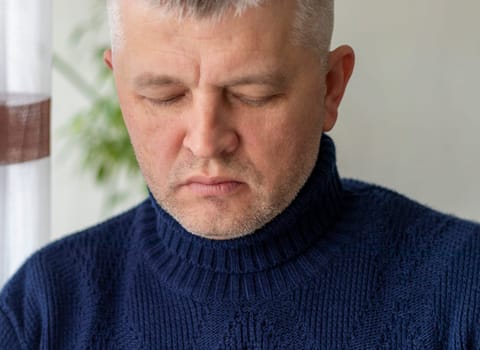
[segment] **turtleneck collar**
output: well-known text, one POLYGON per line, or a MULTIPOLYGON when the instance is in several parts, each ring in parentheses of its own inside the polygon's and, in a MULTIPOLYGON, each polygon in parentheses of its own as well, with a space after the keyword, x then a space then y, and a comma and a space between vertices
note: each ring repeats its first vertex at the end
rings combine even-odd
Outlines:
POLYGON ((335 146, 330 137, 323 134, 318 158, 310 177, 291 204, 268 224, 249 235, 229 240, 212 240, 196 236, 187 231, 172 217, 161 208, 151 195, 150 202, 154 209, 144 223, 141 233, 145 255, 161 281, 177 292, 200 299, 250 299, 260 294, 267 297, 295 286, 307 277, 309 271, 315 268, 312 263, 319 258, 322 262, 326 257, 325 253, 314 248, 327 230, 333 224, 340 213, 343 191, 336 167, 335 146))

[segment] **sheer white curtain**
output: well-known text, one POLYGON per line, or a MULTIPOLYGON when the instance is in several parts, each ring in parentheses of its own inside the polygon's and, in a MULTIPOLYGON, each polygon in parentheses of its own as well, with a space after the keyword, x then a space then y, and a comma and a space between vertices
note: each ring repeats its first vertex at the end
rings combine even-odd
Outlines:
POLYGON ((51 0, 0 0, 0 287, 32 252, 48 241, 50 234, 50 176, 49 143, 51 72, 51 0))
POLYGON ((49 184, 50 162, 47 158, 39 160, 5 166, 0 166, 0 235, 1 239, 0 248, 0 254, 2 258, 0 264, 3 268, 1 284, 19 267, 27 256, 49 240, 50 190, 49 184))

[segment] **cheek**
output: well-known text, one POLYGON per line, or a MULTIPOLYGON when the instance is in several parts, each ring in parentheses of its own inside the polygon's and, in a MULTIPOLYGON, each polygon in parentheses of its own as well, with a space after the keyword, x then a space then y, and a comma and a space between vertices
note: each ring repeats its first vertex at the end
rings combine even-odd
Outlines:
POLYGON ((294 106, 278 113, 273 113, 266 117, 266 121, 263 126, 263 135, 258 135, 258 141, 264 144, 264 148, 267 148, 274 156, 281 157, 289 155, 291 153, 297 153, 301 151, 305 151, 314 147, 313 143, 320 139, 322 130, 323 116, 321 109, 315 107, 310 104, 309 108, 301 106, 294 106))
POLYGON ((285 177, 295 169, 300 168, 305 169, 313 167, 319 148, 322 130, 322 118, 321 110, 312 108, 308 109, 295 108, 283 112, 270 115, 265 118, 265 122, 250 129, 249 138, 245 142, 249 156, 258 169, 263 175, 268 185, 274 187, 283 182, 285 177))
POLYGON ((163 183, 177 156, 181 146, 181 128, 177 125, 173 125, 167 121, 161 122, 160 117, 156 118, 146 113, 143 107, 134 102, 129 103, 125 100, 121 102, 125 122, 137 159, 142 171, 148 182, 154 180, 163 183))

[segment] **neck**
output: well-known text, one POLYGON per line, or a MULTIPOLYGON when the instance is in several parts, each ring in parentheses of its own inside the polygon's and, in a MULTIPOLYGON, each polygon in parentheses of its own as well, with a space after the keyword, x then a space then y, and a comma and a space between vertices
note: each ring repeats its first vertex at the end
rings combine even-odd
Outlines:
POLYGON ((307 265, 298 265, 300 257, 310 250, 316 259, 323 256, 310 249, 320 240, 339 215, 343 193, 341 183, 335 166, 335 151, 333 141, 327 136, 323 136, 319 156, 311 175, 292 203, 280 214, 262 228, 247 236, 228 240, 212 240, 196 236, 187 231, 157 204, 151 196, 151 203, 154 208, 152 218, 155 229, 143 233, 145 248, 149 253, 149 258, 168 284, 186 294, 194 295, 198 298, 213 298, 218 299, 247 298, 260 293, 265 295, 283 290, 288 287, 276 284, 271 286, 270 277, 272 273, 284 273, 285 283, 292 285, 298 284, 308 270, 307 265), (259 279, 257 285, 249 285, 244 277, 255 273, 259 279), (292 273, 295 269, 299 269, 298 273, 292 273))

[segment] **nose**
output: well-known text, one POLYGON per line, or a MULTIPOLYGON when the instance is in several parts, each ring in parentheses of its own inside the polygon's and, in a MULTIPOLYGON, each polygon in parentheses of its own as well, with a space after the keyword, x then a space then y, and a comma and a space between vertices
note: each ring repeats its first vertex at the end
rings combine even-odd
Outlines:
POLYGON ((223 107, 221 101, 214 97, 210 97, 202 100, 193 105, 191 113, 187 116, 188 120, 188 125, 183 142, 183 146, 189 150, 196 157, 205 159, 223 157, 232 154, 237 150, 240 141, 238 133, 229 116, 227 109, 223 107))

